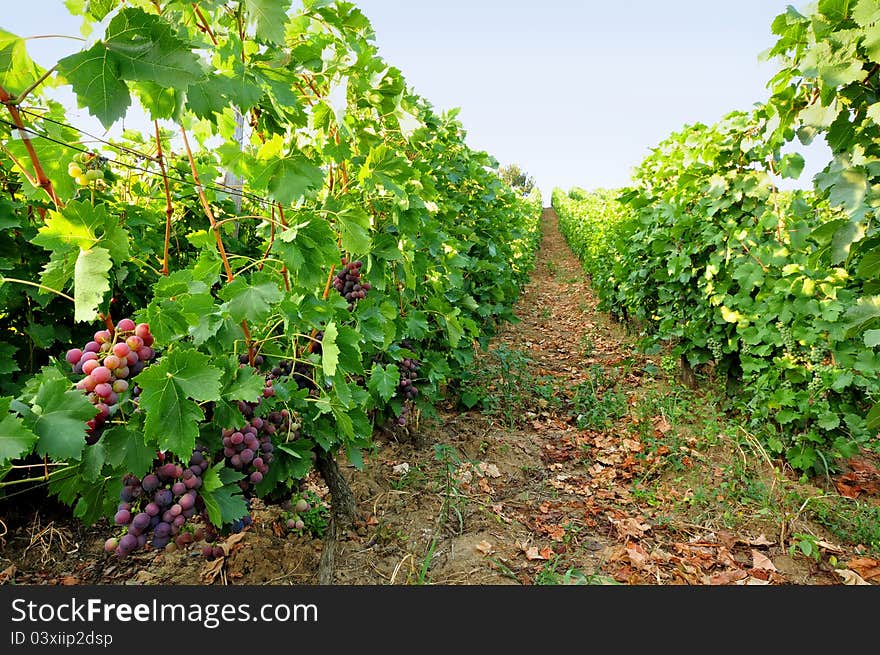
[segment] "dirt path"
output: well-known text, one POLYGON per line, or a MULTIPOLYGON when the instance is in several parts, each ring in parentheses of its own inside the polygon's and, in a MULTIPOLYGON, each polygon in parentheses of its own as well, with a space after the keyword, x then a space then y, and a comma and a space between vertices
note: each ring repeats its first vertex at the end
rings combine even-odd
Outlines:
MULTIPOLYGON (((672 381, 661 356, 637 355, 633 338, 596 309, 597 302, 578 262, 558 231, 555 212, 544 210, 544 235, 533 276, 515 310, 522 322, 506 327, 479 361, 463 389, 477 405, 472 411, 440 406, 435 417, 424 417, 415 434, 380 433, 362 471, 343 469, 358 502, 360 523, 336 544, 336 584, 832 584, 840 581, 825 565, 789 554, 785 531, 818 529, 795 518, 781 524, 772 504, 780 502, 781 487, 759 448, 745 454, 740 440, 725 440, 714 396, 689 391, 672 381)), ((87 530, 43 517, 29 525, 11 526, 0 570, 12 560, 21 583, 204 584, 315 584, 322 540, 285 533, 281 508, 256 505, 254 520, 223 562, 206 563, 195 550, 138 554, 122 563, 102 555, 101 547, 108 529, 87 530)), ((327 492, 317 478, 306 485, 320 495, 327 492)))

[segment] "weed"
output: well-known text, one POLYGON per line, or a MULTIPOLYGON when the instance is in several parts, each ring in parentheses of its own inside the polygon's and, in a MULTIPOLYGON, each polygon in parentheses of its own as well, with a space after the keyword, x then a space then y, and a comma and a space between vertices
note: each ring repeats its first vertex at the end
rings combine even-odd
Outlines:
POLYGON ((578 427, 582 429, 593 429, 600 430, 609 428, 613 421, 623 416, 627 410, 627 405, 625 397, 607 385, 603 368, 599 365, 590 366, 588 378, 574 387, 571 402, 570 414, 576 421, 578 427))
POLYGON ((292 532, 303 534, 307 533, 316 538, 322 538, 329 522, 330 511, 327 505, 311 490, 292 496, 288 508, 282 515, 286 527, 292 532))
POLYGON ((415 584, 420 585, 429 584, 428 574, 437 542, 436 537, 431 541, 416 578, 415 584))
POLYGON ((399 491, 407 488, 423 486, 427 479, 426 474, 417 466, 410 466, 405 473, 398 478, 391 480, 390 484, 392 488, 399 491))
POLYGON ((596 348, 595 343, 592 338, 588 333, 583 333, 580 338, 580 343, 581 353, 584 358, 587 359, 591 358, 595 353, 596 348))
POLYGON ((487 353, 463 379, 460 397, 461 403, 469 408, 479 407, 488 416, 500 416, 507 427, 512 428, 524 421, 525 410, 532 408, 542 409, 551 406, 558 406, 557 386, 552 376, 535 377, 529 370, 532 361, 521 351, 500 345, 487 353))
POLYGON ((587 574, 575 568, 569 567, 562 573, 556 571, 560 563, 561 557, 557 555, 552 559, 547 561, 542 568, 536 575, 533 582, 536 585, 547 586, 570 585, 578 585, 619 584, 615 579, 597 573, 587 574))
POLYGON ((820 562, 822 557, 821 548, 819 545, 819 540, 815 535, 800 533, 796 533, 792 535, 793 541, 788 552, 793 556, 799 551, 803 554, 816 562, 820 562))
POLYGON ((462 510, 464 496, 458 486, 457 472, 463 463, 456 449, 444 444, 436 444, 434 448, 435 454, 435 461, 441 464, 439 486, 439 490, 443 498, 439 519, 441 525, 446 525, 453 514, 456 518, 458 525, 458 534, 464 530, 462 510))

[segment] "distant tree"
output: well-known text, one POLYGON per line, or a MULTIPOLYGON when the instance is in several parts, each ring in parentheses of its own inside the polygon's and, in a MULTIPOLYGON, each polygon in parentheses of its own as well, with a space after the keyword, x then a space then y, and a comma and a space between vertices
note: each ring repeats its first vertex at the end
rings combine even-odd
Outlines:
POLYGON ((535 188, 535 180, 531 177, 516 164, 510 164, 499 169, 500 176, 504 182, 514 189, 519 189, 523 194, 528 195, 535 188))

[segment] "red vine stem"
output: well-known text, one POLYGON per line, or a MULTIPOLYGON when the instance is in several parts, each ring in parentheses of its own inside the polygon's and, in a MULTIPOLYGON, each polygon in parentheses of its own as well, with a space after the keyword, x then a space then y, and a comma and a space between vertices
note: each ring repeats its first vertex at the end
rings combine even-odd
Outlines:
POLYGON ((208 35, 214 46, 219 45, 210 26, 199 6, 197 4, 193 6, 194 13, 196 14, 198 26, 200 30, 208 35))
POLYGON ((37 181, 37 185, 45 191, 58 209, 62 208, 62 204, 57 195, 51 180, 47 177, 37 154, 31 142, 30 138, 26 136, 26 129, 20 115, 18 109, 14 104, 15 99, 0 85, 0 102, 4 103, 12 118, 14 123, 18 128, 28 154, 34 168, 35 177, 37 181))
MULTIPOLYGON (((185 128, 181 127, 181 132, 199 198, 203 208, 208 218, 215 237, 227 277, 227 283, 232 283, 234 276, 223 243, 219 228, 199 178, 185 128)), ((248 351, 249 362, 253 367, 255 354, 251 335, 246 319, 241 322, 248 351)))
MULTIPOLYGON (((286 265, 287 264, 283 262, 281 270, 285 284, 286 291, 290 292, 290 284, 288 272, 286 265)), ((287 226, 283 208, 280 202, 277 202, 277 206, 279 213, 281 224, 284 228, 287 226)))
POLYGON ((162 272, 166 277, 169 273, 168 261, 169 263, 169 247, 171 227, 171 220, 173 212, 170 190, 161 142, 158 121, 154 121, 155 135, 157 147, 157 158, 162 176, 166 200, 166 219, 164 243, 163 263, 162 272))

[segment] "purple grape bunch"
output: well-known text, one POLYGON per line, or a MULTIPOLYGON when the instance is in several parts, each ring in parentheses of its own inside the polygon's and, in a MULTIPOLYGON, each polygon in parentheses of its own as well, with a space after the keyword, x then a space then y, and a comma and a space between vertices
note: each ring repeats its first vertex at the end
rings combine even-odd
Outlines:
POLYGON ((194 531, 183 529, 186 523, 204 511, 204 503, 197 492, 202 485, 202 478, 210 464, 203 447, 197 447, 186 466, 173 462, 159 462, 152 471, 141 479, 132 474, 125 474, 119 504, 114 519, 115 524, 128 529, 122 537, 111 537, 105 543, 105 550, 124 558, 149 543, 155 548, 164 549, 172 540, 181 548, 204 537, 200 527, 194 531))
POLYGON ((406 426, 407 422, 407 417, 410 412, 412 404, 419 395, 419 390, 415 383, 417 379, 420 366, 418 361, 412 358, 404 358, 398 364, 398 368, 400 372, 400 380, 398 388, 402 395, 404 400, 401 413, 397 418, 397 424, 401 426, 406 426))
POLYGON ((87 422, 88 441, 91 445, 99 438, 101 430, 109 417, 115 413, 121 397, 130 387, 130 379, 138 374, 155 358, 154 338, 147 323, 137 324, 127 317, 117 323, 114 330, 104 329, 96 332, 93 339, 82 348, 74 348, 67 351, 65 358, 72 368, 73 374, 85 376, 76 383, 76 388, 84 392, 96 408, 96 416, 87 422))
POLYGON ((333 280, 333 287, 349 302, 348 310, 353 311, 358 300, 365 298, 367 293, 371 288, 370 284, 361 280, 361 269, 364 263, 360 260, 351 262, 346 258, 342 258, 342 267, 333 280))

